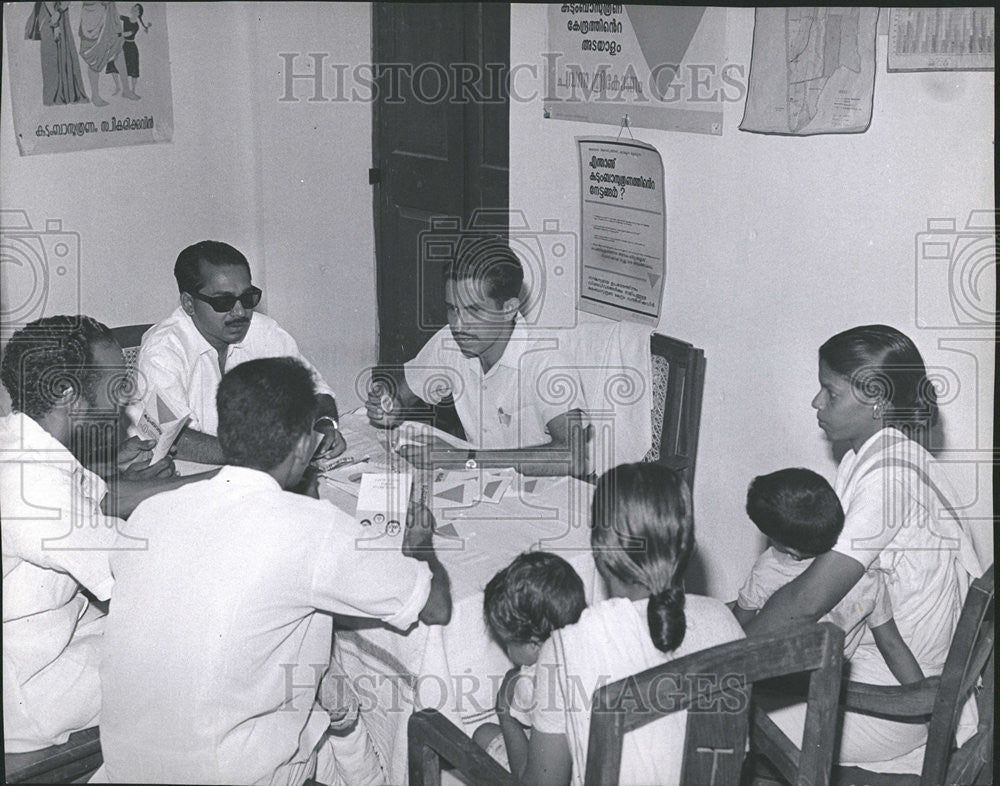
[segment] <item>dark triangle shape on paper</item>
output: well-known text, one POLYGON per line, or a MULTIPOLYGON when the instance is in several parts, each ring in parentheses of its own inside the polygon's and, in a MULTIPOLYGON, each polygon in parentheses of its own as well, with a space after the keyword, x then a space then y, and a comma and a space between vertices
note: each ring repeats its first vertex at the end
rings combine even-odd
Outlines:
POLYGON ((435 497, 451 501, 459 502, 463 502, 464 498, 464 485, 459 485, 452 488, 435 494, 435 497))
POLYGON ((483 490, 483 494, 488 497, 492 498, 501 484, 501 481, 491 481, 484 486, 483 490))
POLYGON ((702 6, 673 6, 668 9, 661 6, 629 5, 625 8, 647 65, 657 76, 658 88, 662 96, 669 95, 670 84, 678 77, 685 55, 698 29, 706 9, 702 6))
POLYGON ((159 395, 156 396, 157 414, 157 419, 160 424, 168 423, 177 420, 178 416, 173 413, 159 395))
POLYGON ((452 537, 456 538, 459 537, 458 533, 452 524, 448 523, 435 529, 436 534, 446 537, 452 537))
POLYGON ((533 479, 524 482, 523 487, 524 491, 528 493, 534 493, 537 484, 537 480, 533 479))

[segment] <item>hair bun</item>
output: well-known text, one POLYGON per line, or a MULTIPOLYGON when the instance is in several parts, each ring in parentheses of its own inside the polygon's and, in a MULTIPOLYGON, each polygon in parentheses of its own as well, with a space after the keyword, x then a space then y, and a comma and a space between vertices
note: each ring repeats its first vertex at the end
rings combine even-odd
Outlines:
POLYGON ((683 642, 686 630, 686 620, 684 611, 685 595, 683 588, 672 586, 649 596, 647 608, 647 620, 652 640, 657 649, 663 652, 672 652, 683 642))

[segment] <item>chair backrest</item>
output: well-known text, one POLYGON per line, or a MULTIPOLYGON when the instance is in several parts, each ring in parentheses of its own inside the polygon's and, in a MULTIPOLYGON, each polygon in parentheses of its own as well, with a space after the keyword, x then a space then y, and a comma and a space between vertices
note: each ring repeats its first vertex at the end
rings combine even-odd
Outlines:
POLYGON ((60 783, 83 782, 99 768, 103 762, 98 727, 93 727, 72 733, 67 742, 60 745, 26 753, 4 754, 4 783, 60 783))
POLYGON ((650 342, 652 358, 653 394, 652 418, 653 444, 644 460, 660 463, 683 472, 689 486, 693 486, 705 373, 705 361, 704 352, 690 344, 661 334, 653 333, 650 342))
POLYGON ((464 777, 464 782, 484 786, 513 786, 513 776, 437 710, 425 709, 413 713, 408 722, 408 783, 412 786, 441 786, 441 759, 445 760, 452 768, 464 777))
POLYGON ((149 324, 137 324, 112 328, 111 332, 122 349, 124 354, 127 368, 131 371, 134 367, 141 343, 142 335, 153 325, 149 324))
POLYGON ((985 574, 971 584, 940 679, 940 686, 934 702, 920 784, 956 784, 979 783, 978 777, 984 768, 991 771, 994 715, 994 662, 996 626, 994 568, 992 564, 985 574), (957 750, 953 750, 953 743, 963 705, 974 692, 976 697, 979 723, 976 733, 957 750))
POLYGON ((828 622, 798 627, 782 634, 738 640, 674 660, 600 688, 594 694, 585 777, 586 786, 618 784, 624 735, 675 711, 688 710, 681 783, 702 786, 740 782, 748 738, 752 685, 760 680, 809 672, 808 705, 796 784, 818 786, 829 783, 836 726, 836 714, 843 656, 843 631, 828 622))

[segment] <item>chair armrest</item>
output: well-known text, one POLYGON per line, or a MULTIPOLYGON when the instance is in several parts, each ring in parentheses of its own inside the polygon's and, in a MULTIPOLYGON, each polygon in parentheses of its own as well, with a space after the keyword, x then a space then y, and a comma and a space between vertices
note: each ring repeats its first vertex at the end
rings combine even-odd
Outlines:
POLYGON ((842 686, 841 703, 842 708, 857 712, 904 720, 909 718, 918 719, 931 715, 940 684, 940 676, 933 676, 913 684, 901 686, 887 686, 848 681, 842 686))
POLYGON ((409 719, 408 726, 411 779, 413 783, 414 755, 423 755, 427 747, 435 754, 464 775, 469 783, 482 784, 489 786, 513 786, 512 774, 506 770, 465 734, 438 711, 431 709, 426 709, 414 713, 409 719))

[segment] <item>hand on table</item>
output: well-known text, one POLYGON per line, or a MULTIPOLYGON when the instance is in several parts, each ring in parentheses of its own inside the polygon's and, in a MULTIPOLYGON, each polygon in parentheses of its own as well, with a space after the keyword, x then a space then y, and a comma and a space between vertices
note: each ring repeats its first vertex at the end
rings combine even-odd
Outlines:
POLYGON ((173 460, 169 457, 165 457, 154 464, 150 465, 148 455, 143 462, 138 460, 119 472, 119 479, 126 481, 138 481, 159 479, 171 477, 177 473, 173 460))
POLYGON ((433 551, 433 536, 435 521, 433 514, 424 504, 416 503, 411 503, 407 512, 407 517, 402 549, 404 555, 411 556, 414 552, 425 551, 433 551))
POLYGON ((326 419, 319 422, 315 430, 324 436, 317 449, 313 461, 328 461, 339 456, 346 450, 347 444, 345 439, 336 425, 326 419))

